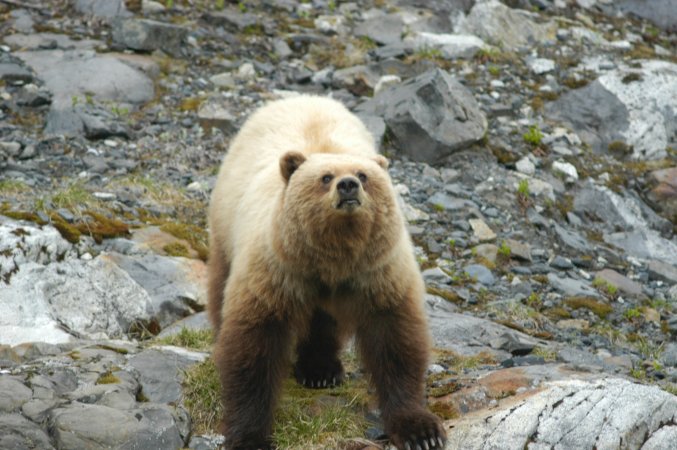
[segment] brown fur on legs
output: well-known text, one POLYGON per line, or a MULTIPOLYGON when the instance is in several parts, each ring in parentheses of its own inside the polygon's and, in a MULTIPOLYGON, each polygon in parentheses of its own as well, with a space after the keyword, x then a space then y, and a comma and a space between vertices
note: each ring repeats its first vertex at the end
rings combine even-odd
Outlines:
POLYGON ((342 381, 344 373, 342 364, 339 358, 339 354, 341 347, 339 340, 336 320, 326 312, 318 308, 314 312, 310 325, 308 335, 297 344, 297 359, 294 369, 294 374, 297 381, 304 386, 312 388, 321 388, 339 385, 342 381))
POLYGON ((427 363, 429 346, 425 321, 420 312, 411 306, 416 303, 404 301, 396 307, 373 312, 358 329, 357 342, 361 357, 367 370, 371 375, 373 384, 377 391, 386 433, 393 444, 399 449, 414 449, 419 448, 442 449, 446 440, 446 434, 439 418, 428 411, 424 404, 424 376, 427 363))
POLYGON ((221 431, 226 437, 225 448, 229 450, 250 450, 271 448, 272 443, 270 439, 275 405, 281 384, 288 367, 288 358, 291 335, 288 324, 273 316, 249 320, 243 320, 239 318, 230 318, 226 319, 219 333, 214 352, 215 362, 218 368, 222 385, 223 418, 221 431))

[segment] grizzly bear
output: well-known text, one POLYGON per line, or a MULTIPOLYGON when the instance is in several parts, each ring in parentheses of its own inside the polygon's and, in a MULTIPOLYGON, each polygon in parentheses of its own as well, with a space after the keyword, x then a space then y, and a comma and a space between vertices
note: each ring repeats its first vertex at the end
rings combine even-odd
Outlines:
POLYGON ((387 160, 376 153, 372 137, 360 120, 337 101, 311 95, 271 102, 250 117, 233 140, 223 162, 211 198, 209 213, 210 244, 209 267, 209 312, 216 334, 214 357, 222 385, 223 418, 222 427, 227 449, 255 449, 272 447, 271 432, 276 399, 295 352, 294 375, 298 382, 310 388, 325 388, 339 384, 344 374, 339 355, 343 345, 353 334, 359 355, 377 392, 386 433, 398 449, 443 448, 446 437, 440 420, 425 408, 424 377, 429 353, 430 339, 423 307, 424 286, 387 168, 387 160))

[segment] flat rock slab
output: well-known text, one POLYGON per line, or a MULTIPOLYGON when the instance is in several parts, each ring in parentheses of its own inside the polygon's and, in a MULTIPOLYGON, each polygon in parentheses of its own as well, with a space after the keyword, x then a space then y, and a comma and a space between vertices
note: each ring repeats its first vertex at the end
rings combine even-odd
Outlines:
POLYGON ((548 280, 552 287, 567 296, 585 296, 601 298, 601 294, 591 286, 588 282, 567 277, 561 277, 553 273, 549 273, 547 276, 548 280))
POLYGON ((150 297, 154 317, 162 328, 167 326, 182 318, 203 309, 206 304, 206 265, 200 260, 176 257, 169 257, 152 254, 133 256, 112 253, 107 256, 147 292, 150 297))
POLYGON ((183 370, 195 363, 205 359, 206 354, 176 350, 178 351, 155 349, 149 349, 131 357, 127 363, 139 372, 142 391, 146 398, 153 402, 162 403, 178 403, 182 395, 181 382, 183 378, 183 370))
POLYGON ((672 141, 676 129, 677 105, 674 100, 677 96, 677 64, 664 61, 642 61, 642 67, 638 69, 623 67, 606 73, 585 87, 567 93, 554 102, 547 105, 545 112, 550 118, 563 121, 573 128, 582 139, 598 151, 606 151, 611 142, 620 141, 632 147, 632 159, 655 159, 667 157, 666 149, 672 141))
POLYGON ((183 43, 188 33, 188 29, 183 27, 147 19, 121 19, 114 22, 112 33, 113 42, 134 50, 147 51, 162 50, 173 55, 179 55, 183 43))
POLYGON ((433 69, 402 83, 380 91, 376 96, 358 107, 358 113, 381 116, 392 133, 395 146, 414 161, 434 163, 455 152, 468 147, 482 138, 487 128, 487 121, 470 91, 456 80, 448 73, 440 69, 433 69))
POLYGON ((649 229, 604 234, 603 238, 605 242, 616 246, 622 249, 628 254, 639 258, 660 260, 666 263, 677 266, 677 243, 673 240, 669 240, 664 238, 656 231, 649 229))
POLYGON ((45 450, 54 449, 46 433, 37 425, 31 422, 19 414, 0 414, 0 448, 5 449, 36 449, 45 450))
POLYGON ((53 100, 45 129, 46 134, 80 134, 88 128, 94 132, 102 126, 103 119, 96 116, 106 116, 103 111, 93 115, 84 108, 89 97, 96 107, 111 102, 121 108, 133 107, 149 101, 154 97, 154 88, 152 80, 142 72, 112 56, 100 55, 92 51, 62 50, 20 51, 16 55, 32 68, 53 96, 53 100))
POLYGON ((611 269, 605 269, 596 273, 595 276, 618 288, 623 293, 636 296, 642 295, 642 286, 623 275, 611 269))
POLYGON ((619 448, 638 449, 664 449, 673 448, 677 438, 677 397, 655 387, 636 384, 622 379, 582 380, 573 379, 545 383, 542 390, 534 394, 530 392, 525 398, 515 397, 498 408, 485 409, 450 422, 449 440, 446 449, 503 449, 507 450, 540 449, 615 449, 619 448))
POLYGON ((512 357, 511 351, 526 346, 532 348, 538 343, 535 339, 527 335, 491 321, 463 314, 452 312, 443 305, 437 305, 431 302, 426 302, 429 325, 435 347, 449 349, 463 355, 475 355, 480 352, 484 351, 496 356, 499 360, 512 357))
MULTIPOLYGON (((180 436, 178 429, 172 420, 168 421, 163 419, 162 423, 171 423, 171 426, 158 427, 157 411, 150 412, 143 409, 128 411, 123 411, 100 405, 90 405, 79 403, 74 403, 66 407, 55 409, 50 416, 50 425, 59 448, 112 448, 131 449, 152 448, 175 449, 181 448, 184 444, 180 436)), ((170 419, 172 414, 165 410, 170 419)))

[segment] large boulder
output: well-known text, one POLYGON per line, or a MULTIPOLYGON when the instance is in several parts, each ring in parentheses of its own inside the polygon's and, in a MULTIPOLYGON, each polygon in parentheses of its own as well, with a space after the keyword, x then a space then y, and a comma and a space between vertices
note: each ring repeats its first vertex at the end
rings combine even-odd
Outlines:
POLYGON ((586 87, 568 92, 556 101, 547 105, 545 112, 551 119, 563 121, 577 132, 579 136, 597 151, 606 151, 611 143, 617 140, 631 147, 633 159, 655 159, 667 157, 667 147, 676 145, 675 140, 677 129, 677 64, 664 61, 641 61, 641 68, 622 67, 604 74, 586 87))
POLYGON ((487 42, 511 48, 526 46, 549 39, 555 39, 556 24, 550 22, 543 24, 537 22, 538 16, 524 10, 510 8, 496 0, 478 1, 467 16, 462 16, 455 26, 455 33, 475 35, 487 42))
POLYGON ((452 427, 446 449, 486 449, 491 448, 508 450, 537 449, 614 449, 618 448, 637 449, 672 449, 677 439, 677 397, 656 387, 637 384, 621 379, 579 380, 571 379, 547 383, 539 390, 532 390, 526 395, 513 397, 499 407, 494 406, 465 416, 451 423, 452 427))
POLYGON ((110 124, 116 117, 154 98, 154 88, 152 80, 144 73, 112 56, 99 55, 92 51, 41 50, 18 52, 17 56, 33 69, 53 96, 51 107, 47 117, 45 133, 55 135, 73 135, 83 133, 92 138, 101 138, 110 135, 125 135, 126 132, 110 124))
POLYGON ((446 72, 436 68, 398 85, 380 91, 374 98, 358 106, 357 110, 362 115, 373 115, 383 117, 397 149, 413 160, 432 164, 455 152, 466 148, 483 137, 487 128, 487 121, 470 91, 446 72))
POLYGON ((184 27, 179 26, 146 19, 122 19, 114 22, 112 33, 112 38, 115 43, 134 50, 147 51, 162 50, 173 55, 179 55, 183 43, 188 33, 188 29, 184 27))

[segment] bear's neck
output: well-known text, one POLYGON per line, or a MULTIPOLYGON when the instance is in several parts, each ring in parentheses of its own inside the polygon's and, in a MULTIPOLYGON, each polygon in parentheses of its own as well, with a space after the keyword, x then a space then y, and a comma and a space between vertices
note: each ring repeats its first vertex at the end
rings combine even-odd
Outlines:
POLYGON ((278 220, 272 238, 272 245, 281 266, 301 275, 319 279, 331 286, 338 284, 373 271, 386 264, 402 234, 393 229, 393 223, 381 223, 377 220, 372 221, 360 220, 358 216, 346 217, 329 221, 319 222, 311 228, 312 232, 300 232, 299 227, 287 221, 278 220))

